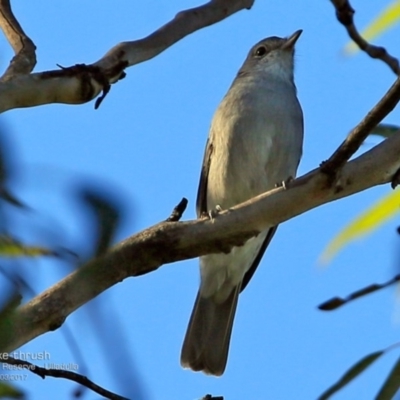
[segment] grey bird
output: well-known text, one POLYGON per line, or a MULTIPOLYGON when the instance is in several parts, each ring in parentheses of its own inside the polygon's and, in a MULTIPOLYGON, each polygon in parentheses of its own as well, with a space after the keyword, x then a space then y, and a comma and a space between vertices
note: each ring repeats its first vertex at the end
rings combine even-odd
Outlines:
MULTIPOLYGON (((295 175, 302 153, 303 131, 303 113, 297 97, 294 81, 294 46, 302 31, 298 30, 288 38, 270 37, 259 42, 252 48, 213 118, 204 156, 197 199, 197 217, 215 208, 227 209, 273 188, 280 183, 295 175)), ((226 366, 232 328, 239 294, 248 284, 277 228, 273 227, 262 232, 239 247, 234 247, 229 254, 210 254, 200 258, 201 282, 182 348, 181 363, 183 367, 218 376, 222 375, 226 366)))

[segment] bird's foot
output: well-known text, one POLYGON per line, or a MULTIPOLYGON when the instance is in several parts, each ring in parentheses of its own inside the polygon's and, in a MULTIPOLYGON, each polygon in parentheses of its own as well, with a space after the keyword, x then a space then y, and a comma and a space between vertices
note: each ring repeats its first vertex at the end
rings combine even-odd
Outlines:
POLYGON ((284 180, 281 182, 279 182, 275 184, 275 188, 282 187, 286 190, 287 189, 287 185, 291 182, 295 180, 294 179, 292 176, 290 176, 285 180, 284 180))
POLYGON ((216 205, 214 209, 207 211, 203 211, 201 214, 200 218, 203 219, 210 219, 212 222, 216 216, 222 211, 222 207, 220 205, 216 205))
POLYGON ((216 209, 210 210, 208 212, 208 216, 211 221, 212 222, 213 222, 215 217, 222 211, 222 207, 220 205, 216 205, 215 208, 216 209))

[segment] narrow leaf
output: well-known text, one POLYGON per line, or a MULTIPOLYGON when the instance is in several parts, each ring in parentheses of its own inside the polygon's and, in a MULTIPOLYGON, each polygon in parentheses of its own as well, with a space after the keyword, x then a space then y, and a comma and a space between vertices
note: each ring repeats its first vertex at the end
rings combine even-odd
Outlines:
POLYGON ((335 393, 341 389, 354 379, 366 369, 382 355, 385 351, 377 351, 366 356, 359 361, 344 374, 339 380, 339 381, 332 386, 319 397, 318 400, 326 400, 335 393))
POLYGON ((28 207, 24 204, 14 195, 11 192, 4 188, 0 189, 0 199, 1 199, 16 207, 23 208, 27 209, 28 207))
MULTIPOLYGON (((400 0, 395 0, 390 4, 379 14, 377 18, 372 21, 361 33, 361 35, 365 40, 370 41, 387 30, 391 27, 396 23, 400 21, 400 0)), ((354 53, 358 51, 358 46, 353 42, 349 42, 345 48, 345 52, 349 54, 354 53)))
POLYGON ((393 399, 396 393, 400 387, 400 359, 398 359, 387 378, 379 392, 375 400, 389 400, 393 399))
POLYGON ((23 399, 25 396, 23 392, 19 390, 15 387, 9 384, 4 382, 0 382, 0 399, 11 399, 9 398, 16 399, 23 399))
POLYGON ((22 296, 16 292, 10 294, 10 295, 0 310, 0 343, 7 343, 11 338, 14 333, 12 329, 10 329, 10 319, 13 315, 18 306, 20 305, 22 300, 22 296))
POLYGON ((51 255, 54 256, 58 256, 55 252, 50 250, 46 248, 35 246, 27 246, 23 244, 9 236, 4 235, 0 235, 0 257, 30 257, 47 256, 51 255))
POLYGON ((344 298, 339 297, 335 297, 323 303, 318 306, 319 309, 325 311, 331 311, 340 307, 356 299, 374 292, 385 288, 395 283, 400 281, 400 275, 396 275, 395 277, 388 281, 382 284, 372 284, 356 291, 344 298))
POLYGON ((320 258, 320 262, 327 263, 346 245, 351 241, 357 238, 359 238, 371 232, 376 229, 400 210, 400 191, 393 191, 379 200, 377 202, 355 219, 347 226, 327 245, 320 258))
POLYGON ((81 191, 80 196, 95 218, 96 228, 96 248, 95 252, 96 256, 104 254, 111 244, 121 219, 121 212, 120 208, 116 203, 109 195, 93 189, 85 188, 81 191))

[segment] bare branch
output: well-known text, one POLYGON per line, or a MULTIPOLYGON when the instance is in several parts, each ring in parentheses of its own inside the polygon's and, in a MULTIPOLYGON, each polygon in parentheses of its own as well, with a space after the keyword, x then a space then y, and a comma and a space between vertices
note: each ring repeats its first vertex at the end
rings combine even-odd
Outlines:
POLYGON ((115 57, 120 58, 123 52, 123 61, 127 62, 129 66, 148 60, 156 56, 169 47, 186 36, 200 29, 218 22, 226 18, 236 12, 243 9, 250 9, 255 0, 212 0, 207 3, 198 7, 179 12, 174 19, 150 35, 145 38, 140 40, 121 43, 110 50, 96 65, 108 66, 116 63, 115 57))
POLYGON ((11 61, 9 66, 5 73, 1 79, 6 80, 18 74, 27 74, 31 72, 36 64, 36 54, 35 52, 36 48, 32 40, 27 36, 14 16, 10 4, 10 0, 0 0, 0 26, 14 50, 15 55, 11 61))
POLYGON ((58 103, 71 104, 81 104, 90 101, 102 91, 106 94, 110 88, 110 80, 115 81, 123 77, 123 70, 127 64, 117 64, 110 70, 100 70, 100 68, 93 65, 78 64, 72 67, 54 71, 48 71, 40 73, 27 75, 19 75, 4 82, 0 82, 0 113, 10 109, 36 106, 44 104, 58 103))
POLYGON ((359 148, 371 131, 379 123, 393 110, 400 100, 400 78, 398 78, 385 95, 364 118, 350 133, 344 141, 328 160, 322 164, 321 169, 332 177, 336 175, 337 171, 342 167, 359 148))
POLYGON ((52 103, 81 104, 89 101, 98 96, 101 91, 106 89, 106 85, 114 83, 123 77, 125 68, 153 58, 181 39, 198 30, 222 20, 242 9, 250 9, 255 0, 212 0, 204 5, 178 13, 174 19, 144 39, 121 43, 111 49, 105 56, 95 63, 90 65, 81 64, 77 66, 55 71, 50 71, 23 76, 19 75, 0 83, 0 113, 14 108, 29 107, 52 103))
MULTIPOLYGON (((340 169, 355 153, 373 129, 393 110, 400 100, 400 78, 398 78, 385 95, 357 126, 353 129, 344 141, 328 160, 322 163, 321 170, 330 175, 331 179, 335 177, 340 169)), ((345 26, 350 36, 358 45, 363 50, 373 58, 378 58, 388 64, 397 75, 400 74, 399 61, 393 57, 389 55, 385 49, 371 45, 362 38, 354 25, 353 18, 354 10, 351 6, 348 0, 331 0, 336 10, 337 19, 345 26)))
POLYGON ((356 193, 377 185, 389 182, 400 166, 400 135, 398 134, 387 139, 379 145, 352 161, 346 164, 341 172, 341 187, 326 184, 330 178, 318 169, 288 184, 286 188, 280 187, 218 214, 213 220, 204 219, 185 222, 164 222, 138 233, 120 243, 102 257, 91 261, 21 307, 0 323, 0 335, 1 351, 12 351, 47 331, 58 329, 72 312, 113 285, 129 277, 143 274, 156 270, 162 265, 211 253, 228 252, 232 246, 240 245, 266 228, 274 226, 321 205, 356 193))
POLYGON ((390 55, 384 47, 376 46, 372 45, 362 38, 354 24, 353 16, 355 12, 348 0, 330 0, 335 7, 337 20, 345 27, 350 37, 359 47, 362 50, 368 54, 372 58, 380 59, 389 66, 396 75, 400 75, 400 67, 398 59, 390 55))
POLYGON ((2 363, 13 365, 21 369, 28 370, 44 379, 47 376, 51 377, 64 378, 78 383, 88 388, 110 400, 129 400, 124 397, 120 396, 105 389, 99 386, 90 380, 86 377, 80 374, 70 371, 62 369, 43 368, 24 360, 16 359, 7 355, 7 357, 1 358, 2 363))

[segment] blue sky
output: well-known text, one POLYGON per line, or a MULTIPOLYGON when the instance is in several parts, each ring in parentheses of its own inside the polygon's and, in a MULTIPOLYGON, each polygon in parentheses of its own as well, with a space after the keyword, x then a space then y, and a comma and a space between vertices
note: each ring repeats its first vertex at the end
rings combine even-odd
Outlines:
MULTIPOLYGON (((194 33, 151 60, 128 69, 126 79, 115 85, 97 112, 93 102, 81 106, 53 105, 9 111, 1 120, 7 131, 15 167, 14 192, 35 210, 29 213, 13 212, 13 231, 26 240, 52 246, 63 246, 84 255, 90 254, 90 220, 79 203, 78 189, 89 184, 118 199, 124 213, 117 235, 117 241, 165 219, 183 196, 190 200, 184 219, 195 218, 195 200, 202 157, 212 115, 252 45, 268 35, 288 36, 298 29, 305 30, 297 44, 295 80, 305 117, 305 141, 299 176, 316 167, 332 153, 350 131, 386 91, 395 78, 387 66, 362 54, 347 59, 340 52, 348 40, 344 29, 337 21, 330 1, 279 2, 258 0, 251 11, 241 11, 223 22, 194 33)), ((372 235, 347 247, 325 268, 316 262, 325 246, 346 223, 390 190, 388 184, 319 208, 282 224, 250 285, 241 296, 235 321, 227 369, 220 379, 182 370, 179 364, 180 349, 199 283, 197 259, 164 266, 154 273, 121 282, 68 318, 66 324, 78 343, 84 360, 71 351, 61 330, 40 337, 23 347, 21 351, 49 351, 52 363, 78 363, 81 372, 109 390, 136 399, 156 400, 197 399, 209 393, 228 399, 314 399, 364 355, 387 347, 399 340, 399 309, 394 288, 364 298, 330 314, 319 311, 316 305, 336 295, 343 296, 369 284, 390 279, 398 270, 398 219, 391 221, 372 235)), ((76 0, 68 3, 40 2, 16 2, 12 6, 23 27, 38 47, 36 71, 96 61, 119 41, 140 39, 167 22, 180 10, 202 4, 192 1, 157 2, 101 1, 76 0)), ((373 398, 399 353, 394 349, 338 395, 334 399, 373 398)), ((13 264, 28 278, 37 293, 57 282, 70 271, 66 262, 52 260, 13 264)), ((29 376, 20 386, 29 393, 29 399, 69 399, 76 385, 62 380, 29 376)), ((358 27, 364 27, 387 3, 353 1, 358 27)), ((397 57, 398 27, 377 40, 397 57)), ((13 53, 4 39, 0 39, 0 67, 4 69, 13 53)), ((385 121, 399 125, 400 112, 397 108, 385 121)), ((380 141, 372 136, 361 148, 363 152, 380 141)), ((97 398, 89 392, 85 398, 97 398)))

